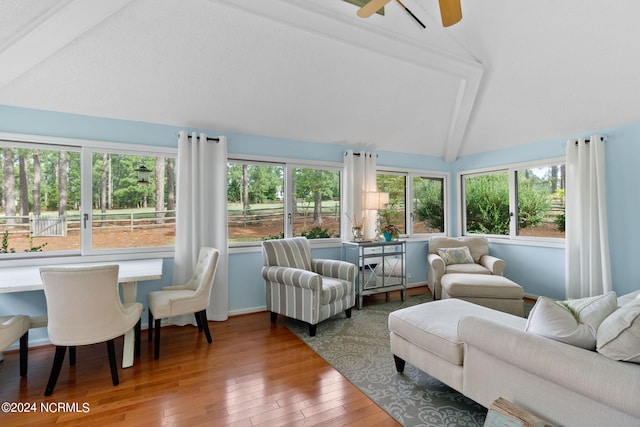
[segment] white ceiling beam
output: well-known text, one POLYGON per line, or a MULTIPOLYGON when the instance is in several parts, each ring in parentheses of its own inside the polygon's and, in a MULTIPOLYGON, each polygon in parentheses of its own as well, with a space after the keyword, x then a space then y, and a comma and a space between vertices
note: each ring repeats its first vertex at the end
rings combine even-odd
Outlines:
POLYGON ((113 14, 129 4, 132 0, 69 0, 58 3, 30 25, 25 27, 6 42, 0 49, 0 89, 4 87, 16 79, 113 14))
MULTIPOLYGON (((367 50, 373 51, 395 59, 440 72, 450 77, 455 77, 459 79, 454 108, 451 113, 447 138, 443 159, 450 164, 458 158, 470 117, 480 86, 484 70, 483 64, 474 59, 451 55, 434 49, 424 43, 382 29, 373 25, 353 25, 353 17, 347 18, 306 0, 284 0, 265 2, 250 0, 210 0, 244 10, 302 30, 317 34, 367 50), (332 20, 332 25, 328 27, 317 20, 318 15, 332 20)), ((428 142, 428 134, 424 138, 428 142)))

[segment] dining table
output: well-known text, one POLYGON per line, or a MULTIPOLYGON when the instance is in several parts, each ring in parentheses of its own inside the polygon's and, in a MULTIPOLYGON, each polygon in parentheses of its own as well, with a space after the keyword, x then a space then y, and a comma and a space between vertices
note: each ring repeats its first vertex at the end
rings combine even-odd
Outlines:
MULTIPOLYGON (((116 261, 85 262, 66 264, 58 264, 57 267, 83 267, 119 264, 119 273, 118 280, 122 288, 123 304, 136 302, 138 282, 156 280, 162 278, 162 271, 163 259, 147 259, 116 261)), ((34 265, 0 268, 0 294, 44 290, 40 274, 40 268, 46 265, 34 265)), ((133 367, 135 342, 135 334, 133 328, 125 333, 124 338, 122 368, 133 367)), ((39 326, 45 326, 46 322, 39 321, 39 326)), ((2 358, 0 353, 0 361, 2 358)))

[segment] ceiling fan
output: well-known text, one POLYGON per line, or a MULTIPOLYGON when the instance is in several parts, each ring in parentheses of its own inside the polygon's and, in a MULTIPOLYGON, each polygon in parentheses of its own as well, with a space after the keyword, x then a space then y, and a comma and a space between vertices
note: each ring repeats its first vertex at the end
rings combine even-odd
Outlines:
MULTIPOLYGON (((460 0, 439 0, 439 4, 443 26, 447 27, 455 24, 462 19, 462 14, 460 0)), ((357 15, 362 18, 368 18, 391 1, 392 0, 372 0, 358 10, 357 15)), ((399 0, 396 0, 405 11, 409 14, 424 28, 426 28, 424 24, 399 0)))

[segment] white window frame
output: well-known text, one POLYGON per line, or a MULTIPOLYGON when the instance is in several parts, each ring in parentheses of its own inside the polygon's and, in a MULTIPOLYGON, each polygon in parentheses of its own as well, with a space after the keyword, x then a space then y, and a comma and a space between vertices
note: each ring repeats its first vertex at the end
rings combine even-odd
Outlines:
POLYGON ((376 173, 379 174, 404 175, 406 184, 405 189, 405 227, 406 233, 400 237, 416 239, 426 238, 437 235, 448 235, 450 222, 449 199, 449 173, 440 171, 427 171, 412 169, 388 167, 378 165, 376 173), (413 177, 434 178, 443 180, 444 231, 437 233, 414 233, 413 228, 414 207, 413 204, 413 177))
MULTIPOLYGON (((293 237, 293 224, 289 219, 293 214, 293 172, 295 168, 323 169, 337 171, 340 175, 340 199, 342 202, 342 195, 344 191, 345 180, 343 164, 330 162, 309 160, 273 158, 266 156, 228 154, 227 162, 234 163, 248 163, 257 165, 272 166, 282 166, 284 170, 284 214, 283 218, 284 224, 284 238, 293 237)), ((229 248, 236 252, 242 252, 244 247, 249 251, 262 246, 261 239, 256 241, 240 242, 229 242, 229 248)), ((333 238, 311 239, 309 241, 313 247, 334 246, 342 243, 342 236, 333 238)), ((344 208, 341 202, 340 206, 340 221, 343 221, 344 208)), ((343 228, 339 226, 339 231, 343 228)))
POLYGON ((464 178, 470 176, 488 175, 494 173, 507 172, 509 185, 509 208, 510 214, 509 235, 502 235, 473 233, 473 235, 484 235, 495 241, 519 243, 534 246, 559 247, 564 247, 565 238, 522 236, 517 235, 517 225, 514 219, 517 216, 516 171, 526 169, 533 169, 539 167, 548 167, 555 164, 566 164, 566 157, 554 157, 540 160, 508 164, 509 165, 491 167, 462 171, 458 172, 456 181, 459 200, 457 211, 460 222, 460 230, 462 230, 462 235, 468 235, 466 227, 466 203, 464 182, 464 178))
POLYGON ((81 217, 85 214, 89 215, 86 228, 81 227, 81 248, 77 251, 30 252, 11 254, 2 254, 2 260, 16 261, 18 265, 25 265, 41 263, 44 258, 69 257, 90 257, 96 260, 106 259, 110 260, 131 259, 131 257, 142 258, 162 256, 163 257, 173 256, 175 250, 174 246, 135 248, 91 249, 92 221, 92 153, 96 152, 129 155, 170 157, 177 158, 177 147, 156 146, 94 140, 7 133, 0 133, 0 146, 12 146, 17 147, 72 151, 80 153, 81 181, 81 217))

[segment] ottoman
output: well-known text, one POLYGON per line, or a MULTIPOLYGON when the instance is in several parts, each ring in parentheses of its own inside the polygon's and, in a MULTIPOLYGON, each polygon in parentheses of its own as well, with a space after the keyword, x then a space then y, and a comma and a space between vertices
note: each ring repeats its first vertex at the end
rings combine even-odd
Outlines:
POLYGON ((442 293, 441 299, 455 298, 463 300, 496 310, 522 317, 524 317, 524 306, 523 302, 524 292, 521 286, 502 276, 478 274, 465 274, 454 273, 443 275, 441 279, 442 293))
POLYGON ((500 323, 524 329, 527 320, 457 299, 448 299, 429 302, 397 310, 389 314, 388 323, 390 334, 390 345, 398 373, 404 372, 405 361, 462 393, 463 382, 464 343, 458 335, 458 322, 463 316, 471 314, 500 323))

